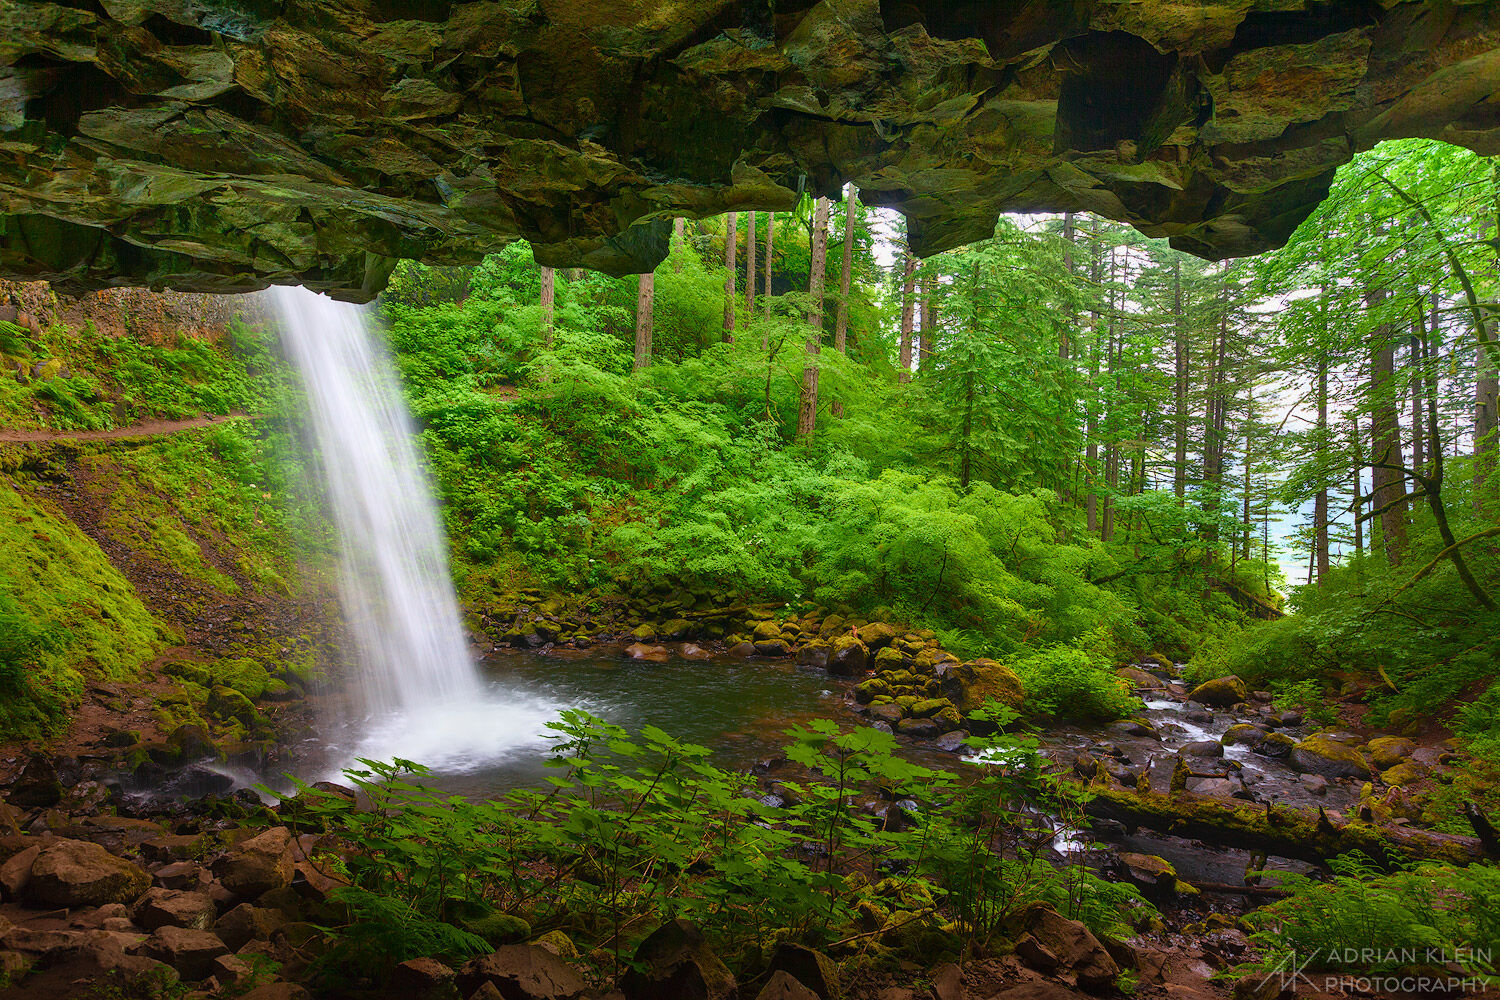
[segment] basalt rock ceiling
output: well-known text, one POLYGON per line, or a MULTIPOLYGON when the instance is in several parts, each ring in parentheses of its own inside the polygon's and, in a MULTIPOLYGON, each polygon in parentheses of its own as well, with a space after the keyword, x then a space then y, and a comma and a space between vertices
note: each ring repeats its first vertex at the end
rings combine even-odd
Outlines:
POLYGON ((0 276, 47 278, 66 291, 132 283, 221 292, 294 281, 357 300, 377 293, 396 258, 463 264, 518 238, 532 241, 542 262, 625 273, 649 269, 665 254, 672 217, 791 207, 801 191, 830 194, 852 180, 867 201, 903 211, 918 255, 989 236, 1000 211, 1086 210, 1123 221, 1208 259, 1277 247, 1326 194, 1335 167, 1384 138, 1426 136, 1500 153, 1500 2, 1417 0, 486 0, 0 0, 0 276))

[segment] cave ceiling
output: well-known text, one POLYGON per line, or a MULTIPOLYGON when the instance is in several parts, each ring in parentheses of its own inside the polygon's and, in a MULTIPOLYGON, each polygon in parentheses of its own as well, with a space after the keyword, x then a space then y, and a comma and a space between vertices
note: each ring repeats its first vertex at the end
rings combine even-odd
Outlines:
POLYGON ((1209 260, 1278 247, 1325 196, 1337 167, 1384 138, 1432 137, 1490 154, 1500 152, 1500 1, 1086 0, 524 0, 106 0, 54 3, 0 0, 0 276, 47 279, 66 292, 123 284, 225 292, 295 282, 357 300, 377 293, 397 258, 465 264, 520 238, 531 241, 541 262, 622 274, 651 269, 666 253, 672 218, 792 207, 803 192, 831 195, 852 181, 865 201, 904 213, 915 252, 924 256, 991 235, 999 212, 1086 211, 1122 221, 1209 260))

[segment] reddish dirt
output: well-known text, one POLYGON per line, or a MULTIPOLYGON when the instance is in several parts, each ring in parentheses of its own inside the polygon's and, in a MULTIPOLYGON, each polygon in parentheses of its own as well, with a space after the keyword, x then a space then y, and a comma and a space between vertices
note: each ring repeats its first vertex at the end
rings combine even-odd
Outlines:
POLYGON ((209 415, 183 420, 149 420, 109 430, 34 430, 0 429, 0 443, 40 443, 56 441, 85 441, 118 440, 168 435, 187 430, 219 425, 246 418, 247 414, 239 411, 222 416, 209 415))

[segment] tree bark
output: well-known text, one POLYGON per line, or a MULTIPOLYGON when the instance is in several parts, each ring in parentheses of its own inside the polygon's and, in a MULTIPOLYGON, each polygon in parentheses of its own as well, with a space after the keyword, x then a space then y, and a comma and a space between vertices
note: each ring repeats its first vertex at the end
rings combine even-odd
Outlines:
MULTIPOLYGON (((1475 360, 1476 374, 1474 401, 1474 453, 1476 458, 1474 474, 1476 489, 1482 489, 1496 466, 1496 432, 1500 425, 1500 370, 1496 364, 1494 352, 1488 349, 1485 340, 1493 341, 1500 336, 1500 307, 1492 305, 1484 311, 1488 316, 1478 321, 1487 329, 1477 330, 1481 342, 1477 344, 1475 360)), ((1494 244, 1496 255, 1492 267, 1500 276, 1500 158, 1491 158, 1491 174, 1496 222, 1494 244)))
POLYGON ((922 275, 919 304, 920 312, 920 352, 918 366, 920 373, 930 374, 938 349, 937 309, 934 293, 935 279, 931 273, 922 275))
MULTIPOLYGON (((847 185, 845 197, 845 219, 841 265, 840 290, 835 324, 834 347, 841 354, 847 354, 847 340, 849 321, 849 299, 852 283, 852 267, 857 191, 852 183, 847 185)), ((833 416, 841 417, 845 414, 842 400, 834 399, 831 406, 833 416)))
POLYGON ((1361 472, 1363 465, 1360 433, 1357 416, 1351 413, 1350 420, 1351 441, 1355 451, 1353 465, 1353 497, 1351 505, 1351 511, 1353 519, 1353 541, 1356 559, 1361 559, 1364 554, 1363 520, 1361 516, 1363 507, 1363 493, 1361 472))
MULTIPOLYGON (((1396 468, 1403 464, 1401 442, 1397 414, 1397 401, 1393 392, 1394 364, 1393 331, 1390 324, 1382 323, 1374 330, 1370 345, 1370 380, 1368 388, 1371 417, 1371 453, 1374 511, 1378 511, 1382 547, 1390 566, 1399 566, 1404 559, 1406 547, 1405 505, 1405 479, 1396 468)), ((1378 309, 1388 296, 1385 289, 1366 289, 1364 296, 1367 309, 1378 309)))
POLYGON ((542 312, 542 321, 544 346, 548 349, 552 348, 554 340, 555 271, 554 267, 542 266, 540 270, 541 274, 540 303, 542 312))
POLYGON ((731 211, 727 216, 727 223, 725 245, 725 265, 726 271, 722 342, 727 343, 734 343, 736 299, 736 272, 737 214, 731 211))
POLYGON ((636 331, 634 369, 640 370, 650 366, 652 361, 653 310, 654 288, 654 273, 648 272, 640 275, 639 279, 636 318, 636 331))
POLYGON ((1189 354, 1185 326, 1181 270, 1181 261, 1174 261, 1173 271, 1174 363, 1174 404, 1175 408, 1174 433, 1174 464, 1173 471, 1174 493, 1179 502, 1185 498, 1187 475, 1186 463, 1188 418, 1187 407, 1187 387, 1189 364, 1189 354))
POLYGON ((914 300, 916 259, 909 249, 905 252, 902 289, 902 304, 898 372, 898 380, 905 383, 911 379, 914 300))
POLYGON ((1329 516, 1329 494, 1324 471, 1327 467, 1328 407, 1328 362, 1326 353, 1319 349, 1316 387, 1318 412, 1316 444, 1320 482, 1320 486, 1315 498, 1314 517, 1314 559, 1317 585, 1321 587, 1330 571, 1329 540, 1328 524, 1329 516))
POLYGON ((746 263, 745 314, 747 323, 754 313, 757 275, 756 260, 756 213, 752 211, 746 214, 746 263))
POLYGON ((805 363, 798 419, 797 438, 804 442, 810 441, 815 429, 819 370, 817 360, 821 345, 829 211, 829 199, 819 197, 815 202, 810 264, 808 328, 806 347, 809 358, 805 363))
MULTIPOLYGON (((674 252, 680 253, 685 241, 685 218, 678 217, 673 220, 674 236, 674 252)), ((676 273, 680 273, 682 269, 681 259, 674 260, 673 271, 676 273)))

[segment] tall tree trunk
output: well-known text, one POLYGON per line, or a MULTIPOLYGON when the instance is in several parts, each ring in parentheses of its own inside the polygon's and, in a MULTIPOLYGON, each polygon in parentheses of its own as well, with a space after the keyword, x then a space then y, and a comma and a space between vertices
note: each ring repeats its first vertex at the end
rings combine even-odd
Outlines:
POLYGON ((542 312, 542 322, 544 346, 548 349, 552 348, 554 340, 555 271, 554 267, 542 266, 540 270, 541 274, 540 303, 542 312))
MULTIPOLYGON (((1325 480, 1320 483, 1315 499, 1314 514, 1314 559, 1317 585, 1321 587, 1330 571, 1328 522, 1329 518, 1329 491, 1325 480)), ((1327 466, 1328 406, 1328 355, 1319 349, 1316 377, 1317 406, 1318 410, 1316 446, 1320 479, 1327 474, 1323 471, 1327 466)))
MULTIPOLYGON (((764 251, 764 281, 762 291, 763 312, 766 319, 770 320, 772 312, 772 285, 773 241, 775 212, 768 212, 764 251)), ((762 351, 767 351, 769 347, 769 324, 764 329, 762 340, 762 351)))
MULTIPOLYGON (((673 248, 675 253, 680 254, 685 242, 685 218, 678 217, 673 220, 674 237, 673 248)), ((673 268, 674 273, 680 273, 682 269, 682 263, 680 257, 674 261, 673 268)))
POLYGON ((961 430, 960 486, 965 489, 970 485, 973 451, 971 440, 973 415, 976 397, 974 376, 972 370, 965 376, 965 406, 961 430))
POLYGON ((819 197, 815 202, 810 265, 808 329, 806 346, 809 357, 805 363, 798 419, 797 438, 804 442, 810 441, 815 428, 819 370, 817 360, 821 345, 829 211, 829 199, 819 197))
POLYGON ((1425 417, 1422 402, 1421 380, 1419 373, 1423 370, 1422 343, 1425 332, 1425 319, 1423 309, 1423 299, 1420 295, 1416 301, 1416 315, 1413 321, 1411 335, 1408 342, 1408 362, 1411 375, 1409 380, 1410 416, 1412 452, 1412 469, 1420 473, 1425 471, 1424 430, 1425 417))
POLYGON ((653 310, 654 288, 654 273, 648 272, 640 275, 639 279, 636 318, 636 331, 634 369, 639 370, 650 366, 652 361, 653 310))
MULTIPOLYGON (((1390 466, 1402 465, 1402 452, 1395 394, 1393 390, 1394 366, 1393 330, 1388 322, 1375 328, 1370 345, 1370 382, 1368 387, 1371 416, 1371 453, 1374 512, 1378 512, 1382 545, 1389 565, 1398 567, 1404 558, 1406 548, 1405 505, 1405 482, 1403 474, 1390 466)), ((1366 289, 1364 297, 1367 308, 1373 310, 1382 307, 1388 293, 1383 289, 1366 289)))
POLYGON ((905 251, 902 288, 902 303, 898 371, 898 381, 909 382, 911 375, 914 302, 916 259, 909 249, 905 251))
MULTIPOLYGON (((1070 211, 1065 213, 1063 228, 1064 250, 1064 263, 1067 274, 1071 277, 1074 272, 1074 254, 1075 226, 1074 213, 1070 211)), ((1059 337, 1058 350, 1060 359, 1067 360, 1070 355, 1070 349, 1069 338, 1071 334, 1071 328, 1065 326, 1059 337)))
POLYGON ((1181 261, 1174 261, 1173 271, 1174 291, 1173 306, 1174 328, 1174 401, 1175 409, 1174 432, 1174 463, 1173 470, 1174 494, 1179 501, 1184 500, 1187 477, 1186 459, 1188 418, 1187 407, 1187 388, 1189 365, 1189 352, 1185 325, 1181 269, 1181 261))
MULTIPOLYGON (((1500 371, 1497 367, 1494 355, 1482 341, 1476 347, 1475 365, 1476 371, 1474 402, 1474 470, 1476 492, 1481 490, 1496 467, 1497 430, 1500 426, 1500 371)), ((1493 194, 1496 226, 1493 245, 1497 254, 1491 267, 1500 276, 1500 157, 1491 158, 1493 194)), ((1500 307, 1492 305, 1484 311, 1487 315, 1486 330, 1477 330, 1480 341, 1500 339, 1500 307)))
POLYGON ((722 339, 724 343, 733 343, 736 324, 736 275, 737 213, 729 212, 727 218, 725 246, 725 263, 726 273, 722 339))
MULTIPOLYGON (((1101 398, 1099 390, 1100 366, 1100 338, 1101 318, 1097 291, 1102 281, 1103 257, 1101 244, 1097 236, 1090 242, 1090 257, 1089 280, 1096 293, 1091 298, 1088 345, 1089 375, 1087 390, 1085 432, 1086 443, 1085 466, 1085 497, 1086 531, 1091 538, 1099 533, 1098 505, 1099 455, 1099 437, 1101 398)), ((1072 234, 1069 230, 1069 264, 1071 269, 1072 234)), ((1069 212, 1067 223, 1071 228, 1072 216, 1069 212)))
POLYGON ((1253 430, 1255 414, 1254 395, 1254 381, 1250 382, 1247 394, 1247 414, 1244 427, 1245 437, 1243 464, 1241 536, 1243 545, 1243 557, 1247 562, 1250 557, 1252 536, 1251 515, 1251 507, 1253 447, 1253 430))
POLYGON ((1363 462, 1360 433, 1357 414, 1350 414, 1351 440, 1355 453, 1353 457, 1353 497, 1351 505, 1351 511, 1353 519, 1353 541, 1356 559, 1362 558, 1364 554, 1363 511, 1363 491, 1361 474, 1363 467, 1363 462))
POLYGON ((756 264, 756 213, 752 211, 746 215, 746 278, 745 301, 747 324, 754 313, 756 290, 757 269, 756 264))
MULTIPOLYGON (((845 219, 841 265, 840 290, 836 316, 834 343, 835 350, 842 354, 847 354, 847 340, 849 321, 849 299, 852 283, 852 265, 857 191, 852 183, 846 186, 845 199, 845 219)), ((831 406, 833 416, 841 417, 845 414, 842 400, 834 399, 831 406)))
POLYGON ((938 331, 936 299, 934 293, 935 279, 930 272, 921 277, 920 310, 921 335, 920 340, 919 371, 925 375, 930 373, 938 351, 938 331))

